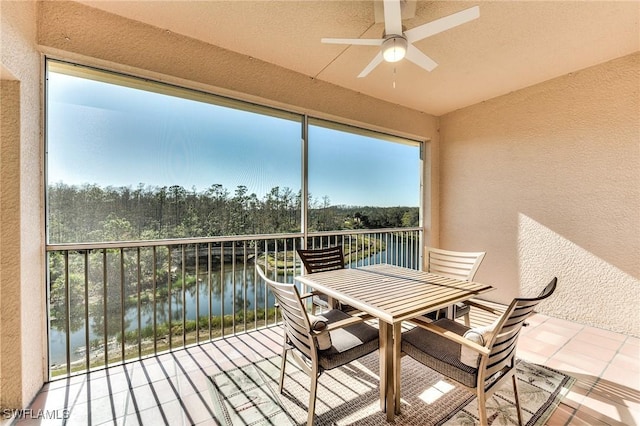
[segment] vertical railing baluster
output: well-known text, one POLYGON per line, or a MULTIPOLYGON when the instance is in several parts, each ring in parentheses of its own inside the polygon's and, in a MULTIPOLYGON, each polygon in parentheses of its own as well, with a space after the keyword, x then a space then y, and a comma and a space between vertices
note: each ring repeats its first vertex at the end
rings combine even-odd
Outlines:
POLYGON ((416 263, 415 258, 416 260, 415 252, 416 246, 415 231, 411 232, 411 239, 412 243, 411 248, 411 265, 414 270, 415 268, 416 263))
POLYGON ((374 232, 374 256, 373 263, 375 264, 379 264, 380 262, 380 251, 379 247, 381 247, 380 244, 380 233, 376 232, 375 234, 374 232))
POLYGON ((200 299, 199 288, 200 284, 199 277, 199 243, 195 243, 195 277, 196 293, 195 291, 196 297, 196 305, 195 309, 196 311, 195 316, 196 320, 195 325, 195 330, 196 336, 195 341, 197 344, 200 343, 200 335, 199 337, 200 330, 199 326, 200 314, 200 299))
POLYGON ((398 233, 394 231, 393 236, 395 242, 393 245, 393 251, 394 251, 393 255, 395 259, 394 264, 395 265, 401 266, 400 262, 400 258, 398 256, 398 251, 400 243, 398 243, 398 233))
POLYGON ((422 269, 421 261, 422 259, 422 250, 420 242, 422 241, 422 235, 421 231, 415 231, 416 243, 416 268, 418 269, 422 269))
POLYGON ((283 239, 283 266, 284 270, 283 275, 283 282, 288 282, 288 275, 287 254, 288 252, 287 247, 287 243, 288 245, 287 239, 283 239))
POLYGON ((84 250, 84 294, 85 308, 84 312, 85 318, 84 317, 85 323, 84 331, 85 333, 85 367, 87 371, 90 369, 90 344, 89 321, 89 250, 84 250))
POLYGON ((138 342, 137 340, 138 350, 138 358, 140 358, 142 354, 142 335, 141 312, 141 256, 141 250, 139 246, 137 249, 137 305, 137 334, 138 342))
POLYGON ((172 348, 172 302, 171 304, 172 296, 172 254, 171 245, 168 245, 167 248, 168 264, 167 279, 167 287, 168 317, 168 342, 169 350, 173 349, 172 348))
POLYGON ((403 234, 403 238, 405 242, 403 245, 403 252, 404 266, 407 267, 409 266, 408 261, 409 242, 408 235, 406 231, 404 231, 403 234))
POLYGON ((182 290, 181 298, 182 306, 182 348, 186 345, 186 298, 186 245, 182 243, 181 248, 181 268, 182 290))
POLYGON ((404 251, 405 265, 406 267, 410 267, 409 259, 410 247, 410 240, 409 235, 407 231, 404 231, 403 233, 405 241, 406 241, 404 245, 404 251))
POLYGON ((212 307, 212 300, 213 296, 212 291, 212 243, 209 241, 207 249, 208 263, 207 270, 208 294, 208 324, 209 340, 213 339, 212 326, 212 314, 213 316, 212 307))
POLYGON ((220 276, 220 306, 221 306, 220 310, 221 332, 221 337, 225 337, 225 328, 224 323, 225 309, 224 311, 225 281, 224 272, 225 268, 224 255, 224 242, 220 242, 220 269, 221 267, 220 276))
MULTIPOLYGON (((258 327, 258 307, 257 294, 258 276, 255 267, 253 269, 253 287, 254 295, 253 293, 254 309, 254 328, 257 329, 258 327)), ((253 257, 254 261, 254 265, 258 265, 258 241, 254 239, 254 255, 253 257)))
POLYGON ((66 364, 66 374, 69 375, 71 366, 70 335, 70 329, 71 331, 70 322, 70 305, 71 307, 70 298, 70 285, 69 262, 69 252, 65 250, 64 259, 64 294, 65 316, 65 342, 66 364))
POLYGON ((403 231, 403 241, 404 239, 403 248, 403 253, 404 265, 405 267, 409 267, 409 245, 410 241, 408 237, 408 233, 405 231, 403 231))
POLYGON ((417 260, 416 250, 417 246, 416 245, 416 238, 415 231, 411 231, 412 246, 411 247, 411 264, 413 269, 416 269, 416 263, 417 265, 416 258, 417 260))
POLYGON ((153 298, 153 314, 152 325, 153 333, 152 337, 153 341, 153 346, 154 354, 158 353, 157 352, 157 296, 158 298, 157 291, 157 247, 153 246, 152 256, 153 260, 152 276, 153 298))
POLYGON ((417 269, 422 269, 422 263, 423 255, 422 257, 423 249, 421 243, 423 239, 423 235, 422 231, 416 231, 416 236, 417 240, 416 245, 416 254, 417 260, 416 258, 417 269))
POLYGON ((247 273, 247 269, 248 265, 247 260, 247 242, 245 239, 243 242, 243 281, 242 279, 243 285, 243 323, 244 331, 247 332, 247 273))
POLYGON ((411 231, 407 231, 407 235, 409 239, 410 244, 409 244, 407 249, 409 261, 409 267, 413 268, 414 260, 414 240, 411 231))
POLYGON ((409 268, 413 268, 413 239, 410 231, 405 231, 405 238, 407 239, 406 250, 406 261, 407 265, 405 265, 409 268))
POLYGON ((103 251, 103 266, 102 264, 103 272, 103 334, 104 352, 105 366, 108 366, 108 305, 108 293, 107 284, 108 280, 107 271, 107 250, 106 247, 103 251))
POLYGON ((120 299, 121 321, 121 360, 124 364, 125 358, 125 289, 124 254, 124 248, 120 248, 120 299))
MULTIPOLYGON (((268 325, 268 308, 267 299, 268 301, 267 292, 267 285, 266 280, 263 284, 264 288, 264 305, 263 303, 264 309, 264 316, 265 326, 268 325)), ((268 243, 266 239, 264 243, 265 244, 264 249, 264 263, 265 261, 264 268, 265 273, 268 277, 268 243)))
POLYGON ((274 272, 274 276, 273 278, 275 281, 279 281, 278 274, 279 276, 278 257, 279 253, 278 246, 278 240, 274 238, 273 241, 274 246, 273 261, 274 265, 273 266, 274 272))
POLYGON ((389 233, 385 233, 384 240, 385 247, 384 256, 384 262, 385 264, 389 264, 389 251, 390 247, 389 242, 389 233))
MULTIPOLYGON (((351 234, 349 234, 347 235, 349 242, 346 244, 349 244, 349 268, 351 268, 351 264, 353 263, 353 251, 351 248, 351 234)), ((345 241, 345 237, 343 234, 342 239, 342 246, 344 247, 345 244, 344 239, 345 241)))
POLYGON ((235 335, 236 333, 236 317, 237 313, 236 308, 237 301, 236 300, 236 275, 235 252, 235 242, 232 242, 231 251, 232 270, 231 275, 232 300, 232 334, 235 335))

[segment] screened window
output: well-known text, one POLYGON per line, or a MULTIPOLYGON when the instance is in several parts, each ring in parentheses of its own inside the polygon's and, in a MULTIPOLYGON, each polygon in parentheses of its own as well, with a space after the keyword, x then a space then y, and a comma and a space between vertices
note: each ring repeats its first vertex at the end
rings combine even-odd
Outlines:
POLYGON ((308 181, 308 230, 313 231, 419 227, 422 160, 420 143, 371 131, 311 118, 306 133, 301 115, 142 79, 57 61, 49 60, 47 64, 46 144, 48 243, 55 243, 148 240, 174 238, 300 232, 304 210, 303 171, 306 166, 308 181), (307 137, 307 164, 303 164, 304 133, 307 137))
POLYGON ((205 94, 106 72, 48 61, 47 116, 48 237, 50 243, 154 239, 285 232, 298 232, 300 228, 301 184, 301 116, 205 94))
POLYGON ((339 124, 318 120, 310 120, 309 132, 308 165, 310 228, 317 231, 351 229, 375 229, 419 226, 420 182, 422 164, 419 143, 339 124))

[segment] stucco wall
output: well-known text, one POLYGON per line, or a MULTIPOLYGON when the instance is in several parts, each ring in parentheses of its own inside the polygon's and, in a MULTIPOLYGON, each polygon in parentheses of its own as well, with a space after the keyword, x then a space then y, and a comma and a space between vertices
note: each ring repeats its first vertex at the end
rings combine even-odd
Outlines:
POLYGON ((0 251, 0 394, 0 407, 11 406, 15 407, 20 395, 21 378, 11 376, 8 372, 20 370, 20 303, 20 287, 10 285, 11 282, 19 281, 20 274, 19 263, 19 253, 10 242, 19 240, 20 221, 19 210, 14 207, 19 204, 19 185, 15 185, 15 176, 19 175, 19 145, 14 142, 19 140, 20 123, 19 104, 20 89, 18 81, 5 79, 0 81, 0 251))
POLYGON ((559 276, 557 295, 541 306, 540 310, 551 315, 637 336, 640 332, 640 312, 637 308, 640 290, 640 54, 636 53, 451 113, 441 118, 441 182, 440 241, 443 248, 469 250, 487 250, 487 255, 475 279, 495 284, 498 290, 487 295, 488 299, 505 302, 519 294, 534 295, 554 276, 559 276))
POLYGON ((0 295, 0 401, 1 408, 19 408, 25 406, 40 388, 45 377, 43 367, 46 351, 43 267, 41 146, 40 141, 40 56, 35 48, 36 26, 36 4, 30 1, 2 1, 0 35, 1 44, 2 94, 0 104, 2 119, 0 177, 0 295))

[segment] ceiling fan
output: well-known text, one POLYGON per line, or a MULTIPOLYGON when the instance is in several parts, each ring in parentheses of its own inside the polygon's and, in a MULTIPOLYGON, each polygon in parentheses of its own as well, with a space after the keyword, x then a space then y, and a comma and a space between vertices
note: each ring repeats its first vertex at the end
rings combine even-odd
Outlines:
POLYGON ((413 43, 476 19, 479 17, 479 7, 475 6, 436 20, 402 32, 401 0, 384 0, 384 18, 385 28, 384 37, 379 39, 354 39, 332 38, 322 38, 321 43, 338 44, 367 45, 381 46, 381 50, 357 77, 361 78, 366 76, 383 61, 396 62, 405 58, 428 71, 432 71, 438 64, 413 45, 413 43))

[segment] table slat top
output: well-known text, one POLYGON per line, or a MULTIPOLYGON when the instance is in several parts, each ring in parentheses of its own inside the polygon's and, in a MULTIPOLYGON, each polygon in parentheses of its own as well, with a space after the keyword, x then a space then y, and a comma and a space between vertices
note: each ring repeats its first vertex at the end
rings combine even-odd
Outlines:
POLYGON ((421 315, 476 296, 493 289, 490 285, 456 279, 416 270, 390 265, 380 264, 375 265, 321 272, 295 277, 296 280, 355 308, 368 313, 388 323, 392 324, 421 315))

